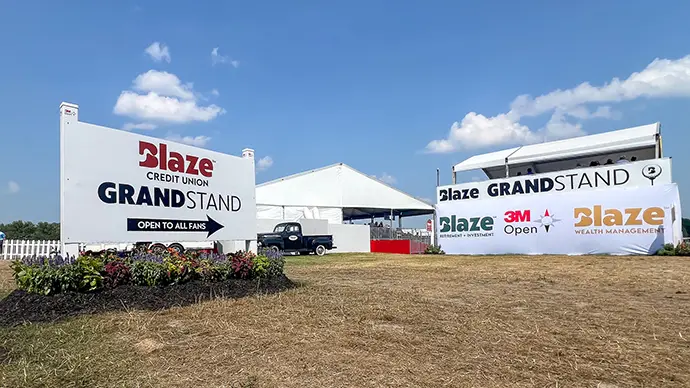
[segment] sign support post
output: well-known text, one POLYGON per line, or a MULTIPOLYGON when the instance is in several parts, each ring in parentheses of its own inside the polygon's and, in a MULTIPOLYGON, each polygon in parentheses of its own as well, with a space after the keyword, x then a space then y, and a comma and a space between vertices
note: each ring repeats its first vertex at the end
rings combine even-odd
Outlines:
MULTIPOLYGON (((250 159, 252 163, 252 169, 255 173, 255 165, 254 150, 250 148, 244 148, 242 151, 242 158, 250 159)), ((245 240, 244 243, 245 248, 244 249, 245 252, 251 252, 258 253, 258 245, 256 240, 245 240)), ((256 198, 255 189, 254 190, 254 202, 256 198)), ((283 210, 284 212, 284 207, 283 210)))
POLYGON ((60 223, 61 227, 60 238, 60 251, 63 256, 77 256, 79 253, 79 242, 72 242, 67 240, 64 228, 61 226, 65 225, 65 192, 64 188, 67 177, 65 175, 65 155, 67 150, 65 148, 65 132, 71 124, 78 122, 78 113, 79 109, 78 105, 65 102, 60 103, 60 193, 60 223))

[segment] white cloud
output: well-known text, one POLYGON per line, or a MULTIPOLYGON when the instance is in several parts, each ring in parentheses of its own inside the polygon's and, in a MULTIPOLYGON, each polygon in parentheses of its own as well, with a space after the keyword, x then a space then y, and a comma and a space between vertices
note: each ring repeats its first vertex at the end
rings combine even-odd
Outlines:
POLYGON ((8 184, 8 191, 10 194, 14 194, 19 192, 20 191, 20 187, 18 183, 14 181, 9 181, 8 184))
POLYGON ((145 49, 145 53, 149 55, 154 61, 159 62, 164 60, 169 63, 171 62, 171 58, 168 46, 165 45, 158 42, 154 42, 149 46, 145 49))
POLYGON ((211 94, 215 96, 219 96, 220 93, 219 92, 217 89, 213 89, 211 92, 211 94))
POLYGON ((163 71, 150 70, 145 73, 138 75, 133 82, 133 89, 143 92, 154 92, 161 95, 173 97, 178 97, 187 100, 194 99, 195 95, 192 89, 194 85, 191 83, 183 84, 176 75, 163 71))
POLYGON ((273 163, 274 163, 273 159, 269 156, 265 156, 265 157, 259 159, 256 164, 257 171, 264 171, 271 167, 272 167, 273 163))
POLYGON ((165 138, 168 140, 193 146, 200 147, 204 147, 210 142, 211 138, 209 137, 200 135, 195 137, 191 136, 185 136, 183 137, 177 134, 170 134, 165 138))
POLYGON ((582 120, 594 118, 600 118, 617 119, 621 116, 620 112, 615 111, 614 112, 610 106, 601 106, 597 108, 595 112, 591 112, 584 106, 580 105, 563 112, 568 115, 582 120))
POLYGON ((373 178, 390 185, 394 184, 397 182, 396 178, 391 175, 384 172, 381 176, 371 175, 373 178))
POLYGON ((218 116, 225 113, 224 109, 214 104, 207 106, 200 106, 197 101, 199 97, 194 93, 192 83, 183 84, 176 75, 170 73, 151 70, 136 77, 133 83, 133 90, 147 94, 140 94, 134 91, 126 90, 121 93, 113 109, 114 114, 130 117, 139 120, 151 122, 186 123, 196 121, 206 122, 214 119, 218 116))
POLYGON ((228 56, 224 56, 219 53, 219 47, 216 47, 212 49, 211 56, 212 65, 228 63, 234 67, 234 68, 238 68, 240 64, 240 62, 236 60, 231 60, 228 56))
POLYGON ((439 153, 455 151, 459 145, 463 145, 471 142, 473 146, 478 147, 490 146, 496 144, 530 143, 536 141, 537 137, 528 127, 513 121, 504 114, 493 117, 488 117, 470 111, 464 118, 461 123, 455 122, 452 126, 448 139, 437 140, 431 141, 427 147, 430 151, 439 153))
POLYGON ((613 111, 609 105, 601 105, 643 98, 690 97, 690 55, 677 60, 655 59, 642 71, 633 73, 627 78, 623 80, 616 78, 600 86, 593 86, 585 82, 571 89, 558 90, 533 98, 528 95, 520 95, 511 103, 509 111, 492 117, 473 112, 468 112, 461 122, 454 122, 447 138, 428 142, 426 150, 433 153, 444 153, 451 152, 464 148, 477 148, 495 145, 524 144, 547 140, 577 136, 585 133, 580 122, 570 122, 568 118, 583 120, 594 118, 604 118, 615 119, 620 118, 620 113, 613 111), (521 118, 535 117, 551 112, 551 118, 543 128, 533 130, 520 123, 521 118), (599 105, 592 113, 587 105, 599 105))
POLYGON ((196 121, 206 122, 215 118, 219 115, 225 113, 225 110, 213 104, 205 107, 197 105, 196 101, 182 101, 176 98, 163 96, 153 92, 143 95, 138 94, 130 91, 123 91, 119 97, 114 108, 114 114, 127 116, 142 120, 157 121, 162 121, 181 124, 196 121))
POLYGON ((123 125, 122 130, 126 131, 139 130, 153 130, 157 128, 157 125, 149 123, 127 123, 123 125))

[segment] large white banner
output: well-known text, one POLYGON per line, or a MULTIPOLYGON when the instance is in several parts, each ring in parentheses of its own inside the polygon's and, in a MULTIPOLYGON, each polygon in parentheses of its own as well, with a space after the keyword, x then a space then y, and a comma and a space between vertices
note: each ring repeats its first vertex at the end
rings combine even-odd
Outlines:
POLYGON ((624 187, 651 186, 672 183, 671 162, 669 158, 652 160, 581 168, 551 173, 544 173, 507 178, 437 187, 437 203, 460 201, 468 201, 544 193, 590 190, 606 188, 624 187))
POLYGON ((437 205, 437 215, 439 243, 445 252, 455 254, 652 254, 664 245, 674 241, 674 228, 673 211, 680 215, 678 189, 676 183, 646 187, 608 189, 520 196, 490 200, 445 202, 437 205))
POLYGON ((255 174, 253 160, 224 154, 182 144, 85 123, 78 121, 77 109, 64 104, 61 108, 61 234, 63 243, 98 243, 152 241, 193 241, 256 240, 255 174))

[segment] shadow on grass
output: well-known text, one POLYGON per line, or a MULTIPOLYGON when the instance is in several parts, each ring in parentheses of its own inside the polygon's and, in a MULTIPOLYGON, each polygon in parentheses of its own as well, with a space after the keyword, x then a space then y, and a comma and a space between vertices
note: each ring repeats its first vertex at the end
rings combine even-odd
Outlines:
POLYGON ((284 276, 274 278, 250 280, 233 280, 215 283, 204 283, 196 281, 179 285, 171 285, 164 287, 149 287, 128 285, 93 293, 78 293, 70 292, 47 296, 27 293, 21 290, 15 290, 0 301, 0 326, 13 326, 29 323, 54 322, 76 316, 114 311, 137 310, 157 310, 189 305, 203 301, 219 298, 235 299, 253 295, 276 293, 301 286, 284 276))

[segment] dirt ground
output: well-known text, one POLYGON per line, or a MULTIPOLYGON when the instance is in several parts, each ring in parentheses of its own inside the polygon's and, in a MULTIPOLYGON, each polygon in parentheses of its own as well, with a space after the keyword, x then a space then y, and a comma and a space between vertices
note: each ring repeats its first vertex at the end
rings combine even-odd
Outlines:
MULTIPOLYGON (((217 300, 157 311, 127 311, 80 317, 57 323, 0 328, 0 386, 109 387, 113 386, 198 387, 414 387, 690 387, 690 266, 686 259, 671 257, 487 257, 366 255, 289 258, 285 273, 301 287, 277 294, 232 300, 217 300)), ((13 282, 0 278, 0 287, 9 287, 13 282)), ((10 275, 0 265, 0 277, 10 275)))

